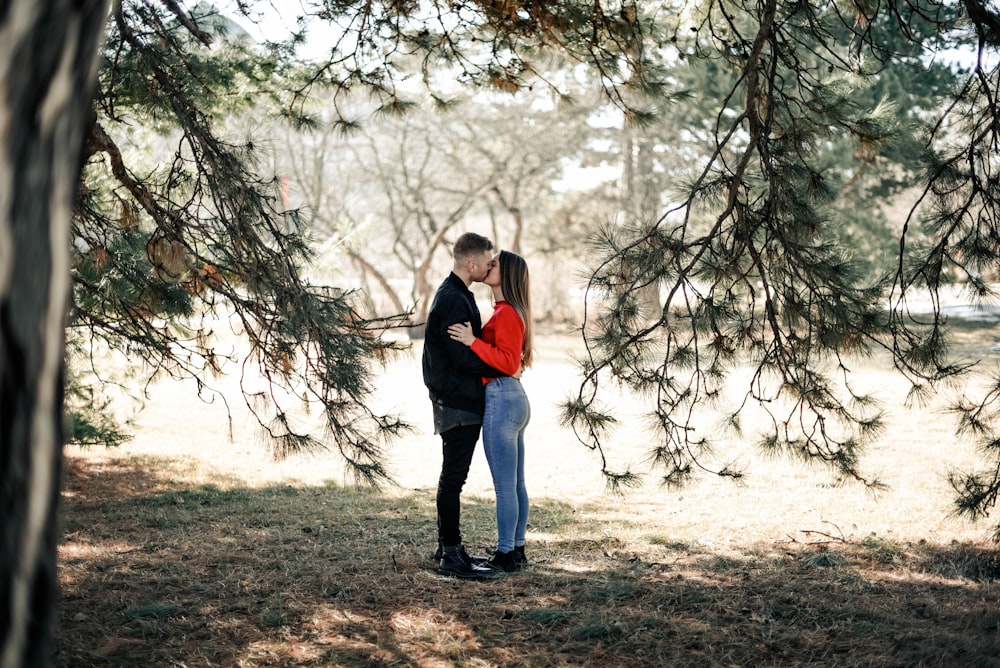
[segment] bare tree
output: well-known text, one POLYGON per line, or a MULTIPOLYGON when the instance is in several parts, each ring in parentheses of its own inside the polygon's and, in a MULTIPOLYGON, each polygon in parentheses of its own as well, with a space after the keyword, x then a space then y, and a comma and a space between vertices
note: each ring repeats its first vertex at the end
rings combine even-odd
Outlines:
POLYGON ((442 110, 414 109, 385 118, 370 120, 346 134, 338 124, 326 124, 307 132, 292 132, 281 143, 287 153, 285 161, 302 198, 303 212, 319 242, 348 256, 375 291, 386 295, 393 309, 414 311, 412 322, 422 323, 441 267, 447 266, 447 242, 459 229, 476 228, 492 236, 500 245, 520 253, 531 252, 532 228, 549 227, 564 196, 552 186, 563 174, 564 165, 582 152, 589 141, 586 119, 595 106, 578 105, 558 110, 537 108, 539 95, 506 96, 471 97, 442 110))

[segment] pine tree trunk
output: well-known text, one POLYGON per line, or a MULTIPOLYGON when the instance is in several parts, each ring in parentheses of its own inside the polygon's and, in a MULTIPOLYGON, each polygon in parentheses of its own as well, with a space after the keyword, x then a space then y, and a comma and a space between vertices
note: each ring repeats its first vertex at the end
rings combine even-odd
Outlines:
POLYGON ((90 120, 97 61, 107 16, 107 0, 0 0, 0 514, 4 527, 0 543, 0 668, 49 665, 56 587, 57 505, 62 452, 62 386, 65 322, 70 285, 70 224, 81 164, 81 148, 90 120))

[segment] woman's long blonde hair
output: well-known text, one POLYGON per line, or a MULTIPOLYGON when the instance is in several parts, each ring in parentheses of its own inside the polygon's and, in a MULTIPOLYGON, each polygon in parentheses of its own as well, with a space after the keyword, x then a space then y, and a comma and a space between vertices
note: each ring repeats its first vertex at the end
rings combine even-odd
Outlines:
POLYGON ((521 319, 524 325, 524 334, 522 354, 522 365, 527 368, 531 366, 533 358, 531 306, 530 295, 530 279, 526 261, 520 255, 504 250, 499 253, 500 287, 504 298, 514 309, 521 319))

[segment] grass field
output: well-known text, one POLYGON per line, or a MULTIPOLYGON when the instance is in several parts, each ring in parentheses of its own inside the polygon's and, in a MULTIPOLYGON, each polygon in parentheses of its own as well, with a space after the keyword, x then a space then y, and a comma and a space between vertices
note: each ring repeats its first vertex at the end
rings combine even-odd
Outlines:
MULTIPOLYGON (((402 413, 417 429, 392 447, 389 459, 399 485, 379 492, 348 487, 332 452, 272 462, 244 411, 198 400, 192 387, 166 382, 154 386, 131 443, 114 450, 68 449, 60 575, 63 591, 55 663, 64 666, 1000 666, 999 552, 988 538, 993 527, 949 517, 952 498, 945 477, 950 468, 970 469, 976 461, 973 445, 956 440, 945 417, 935 410, 895 411, 885 440, 864 462, 892 487, 876 499, 858 486, 837 486, 826 472, 797 463, 762 459, 741 442, 719 449, 718 463, 741 462, 749 475, 741 486, 706 475, 681 491, 662 490, 654 479, 623 498, 606 495, 595 457, 559 426, 556 403, 575 387, 575 369, 566 356, 576 343, 568 337, 546 336, 541 343, 541 363, 523 379, 534 411, 528 434, 528 482, 532 497, 527 570, 486 584, 440 578, 429 558, 435 535, 433 499, 439 456, 415 354, 402 356, 382 377, 375 403, 402 413)), ((494 537, 492 490, 485 459, 479 451, 466 487, 463 526, 470 550, 484 554, 494 537)), ((645 441, 632 403, 623 400, 611 456, 616 464, 641 464, 645 441)), ((874 362, 857 381, 881 389, 889 405, 899 404, 906 387, 874 362)), ((969 330, 963 342, 973 354, 988 354, 994 331, 969 330)))

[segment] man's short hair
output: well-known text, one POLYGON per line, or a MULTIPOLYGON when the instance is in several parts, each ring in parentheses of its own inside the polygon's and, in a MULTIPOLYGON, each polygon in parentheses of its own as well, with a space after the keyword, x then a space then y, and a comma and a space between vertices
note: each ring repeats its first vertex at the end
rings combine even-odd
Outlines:
POLYGON ((453 258, 457 261, 481 255, 484 251, 492 251, 493 245, 489 238, 476 233, 468 232, 461 235, 456 241, 453 248, 453 258))

